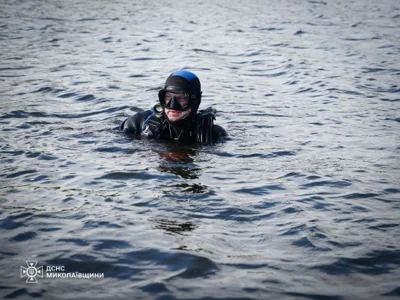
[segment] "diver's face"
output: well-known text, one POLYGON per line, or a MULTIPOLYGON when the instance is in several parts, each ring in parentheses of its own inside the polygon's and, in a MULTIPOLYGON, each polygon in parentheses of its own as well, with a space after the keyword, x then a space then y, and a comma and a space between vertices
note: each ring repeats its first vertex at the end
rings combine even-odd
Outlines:
POLYGON ((165 108, 165 114, 169 121, 172 122, 176 122, 183 119, 189 115, 191 111, 191 108, 187 109, 188 110, 182 111, 175 110, 173 109, 165 108))
POLYGON ((189 94, 185 92, 177 91, 180 89, 176 87, 169 87, 169 91, 165 93, 163 101, 164 104, 165 114, 167 118, 171 123, 179 121, 183 119, 189 115, 191 111, 189 99, 189 94), (175 101, 173 105, 171 101, 175 101))
POLYGON ((177 103, 178 102, 182 109, 180 110, 185 110, 189 105, 189 94, 185 92, 166 92, 165 95, 164 100, 164 104, 169 107, 168 105, 172 99, 173 97, 177 103))

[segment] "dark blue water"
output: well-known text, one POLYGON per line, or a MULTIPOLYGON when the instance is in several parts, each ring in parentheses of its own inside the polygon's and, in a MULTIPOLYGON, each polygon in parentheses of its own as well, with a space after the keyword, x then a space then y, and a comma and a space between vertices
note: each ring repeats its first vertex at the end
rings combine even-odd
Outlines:
POLYGON ((369 1, 208 1, 21 1, 1 0, 0 5, 0 142, 1 179, 0 190, 0 295, 7 299, 394 299, 400 297, 400 4, 398 0, 369 1), (204 96, 201 107, 213 106, 218 112, 216 121, 230 133, 230 140, 213 146, 179 146, 144 140, 131 140, 118 132, 118 125, 127 117, 156 103, 158 90, 171 71, 187 67, 201 78, 204 96), (39 283, 28 283, 20 275, 20 266, 26 266, 26 260, 38 261, 38 266, 64 266, 65 272, 104 273, 104 278, 76 279, 37 278, 39 283))

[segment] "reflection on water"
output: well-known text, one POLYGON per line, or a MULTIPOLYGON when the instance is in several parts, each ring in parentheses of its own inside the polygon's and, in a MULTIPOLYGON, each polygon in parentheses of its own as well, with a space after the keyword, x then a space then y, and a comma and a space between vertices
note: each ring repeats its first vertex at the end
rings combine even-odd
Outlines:
MULTIPOLYGON (((183 193, 203 193, 207 190, 207 186, 200 185, 195 183, 193 184, 189 184, 183 183, 185 184, 178 184, 169 186, 172 188, 176 188, 180 190, 182 190, 183 193)), ((188 178, 193 179, 193 177, 182 177, 184 178, 188 178)), ((165 192, 165 194, 168 194, 168 192, 165 192)))
POLYGON ((188 193, 199 194, 206 192, 208 187, 197 182, 193 182, 192 180, 197 179, 201 176, 201 167, 194 163, 196 156, 200 150, 195 148, 192 146, 187 146, 172 144, 168 144, 165 150, 160 153, 159 154, 162 159, 159 166, 157 168, 158 171, 177 175, 183 179, 187 179, 184 183, 162 184, 160 186, 164 195, 172 195, 179 191, 181 193, 186 196, 188 193))
POLYGON ((155 222, 154 228, 156 229, 160 229, 164 230, 167 234, 183 234, 188 233, 196 229, 197 227, 196 225, 190 222, 179 222, 163 218, 161 219, 153 219, 154 224, 155 222))
MULTIPOLYGON (((185 179, 194 179, 198 178, 201 170, 199 166, 194 163, 194 160, 199 150, 196 149, 191 146, 186 146, 174 144, 166 144, 165 151, 164 149, 158 154, 162 159, 157 169, 161 172, 168 172, 179 176, 185 179)), ((178 186, 183 186, 179 184, 178 186)))

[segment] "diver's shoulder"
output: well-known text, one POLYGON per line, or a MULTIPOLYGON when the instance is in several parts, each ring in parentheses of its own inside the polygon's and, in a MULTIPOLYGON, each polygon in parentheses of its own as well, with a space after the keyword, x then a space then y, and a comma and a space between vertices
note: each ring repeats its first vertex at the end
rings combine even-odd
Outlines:
POLYGON ((140 111, 129 117, 122 122, 120 126, 120 129, 127 133, 140 133, 141 129, 141 124, 152 114, 152 110, 147 110, 143 111, 140 111))
POLYGON ((138 122, 140 123, 144 122, 145 119, 152 114, 152 111, 150 110, 145 110, 136 113, 128 118, 129 119, 134 122, 138 122))
POLYGON ((152 115, 152 111, 150 110, 146 110, 138 112, 130 117, 134 118, 132 117, 139 118, 147 118, 151 113, 152 115))

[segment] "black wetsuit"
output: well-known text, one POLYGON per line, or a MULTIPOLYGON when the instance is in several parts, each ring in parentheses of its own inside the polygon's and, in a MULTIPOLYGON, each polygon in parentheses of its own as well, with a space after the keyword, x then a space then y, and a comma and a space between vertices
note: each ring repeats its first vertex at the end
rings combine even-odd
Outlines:
POLYGON ((182 141, 186 143, 197 143, 206 144, 213 143, 228 135, 227 133, 221 126, 213 124, 215 117, 215 111, 211 108, 199 111, 196 115, 180 121, 176 124, 169 123, 163 114, 157 114, 150 110, 137 113, 121 123, 120 129, 124 131, 126 134, 143 136, 150 138, 178 141, 182 141))

